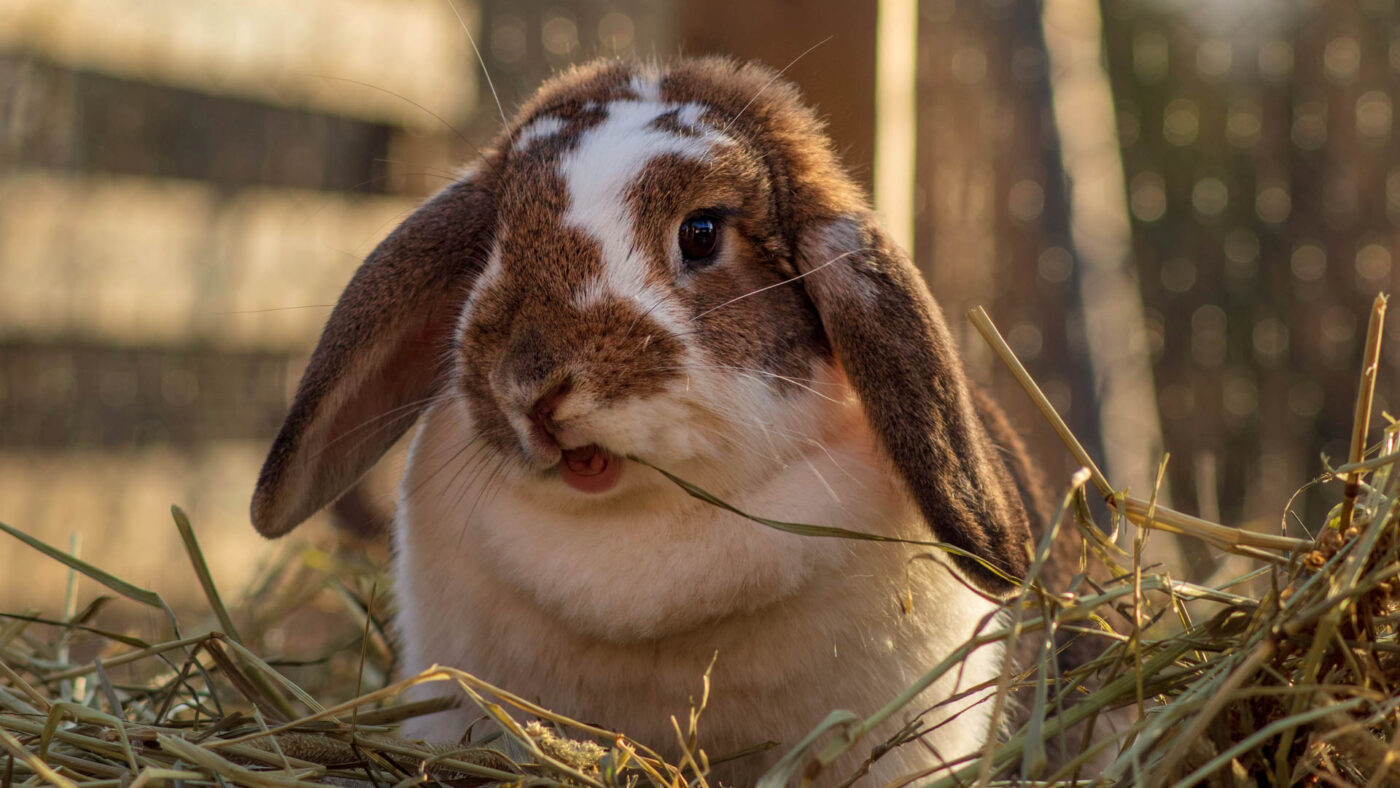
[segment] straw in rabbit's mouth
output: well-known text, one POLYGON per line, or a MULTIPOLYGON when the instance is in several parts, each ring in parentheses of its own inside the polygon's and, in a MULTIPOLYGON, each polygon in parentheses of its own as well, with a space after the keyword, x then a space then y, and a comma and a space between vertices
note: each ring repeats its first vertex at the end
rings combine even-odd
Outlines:
POLYGON ((613 488, 620 478, 623 463, 621 458, 594 444, 563 450, 561 460, 558 466, 561 479, 571 487, 582 492, 593 493, 601 493, 613 488))

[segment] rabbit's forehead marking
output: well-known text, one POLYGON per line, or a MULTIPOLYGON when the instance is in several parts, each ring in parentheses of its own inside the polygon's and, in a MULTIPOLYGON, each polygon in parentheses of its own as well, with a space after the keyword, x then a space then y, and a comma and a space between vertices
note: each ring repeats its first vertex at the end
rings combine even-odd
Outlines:
MULTIPOLYGON (((611 297, 630 300, 676 334, 684 331, 684 317, 673 300, 667 297, 671 275, 667 259, 657 260, 643 241, 637 208, 629 197, 629 190, 653 163, 664 160, 707 161, 716 147, 730 143, 721 133, 698 125, 704 110, 700 105, 641 100, 617 100, 606 105, 603 120, 579 132, 559 158, 557 172, 568 193, 568 207, 561 219, 565 226, 581 231, 598 243, 602 264, 597 278, 581 283, 574 291, 576 305, 583 308, 611 297)), ((541 119, 531 124, 531 130, 553 128, 541 119)))

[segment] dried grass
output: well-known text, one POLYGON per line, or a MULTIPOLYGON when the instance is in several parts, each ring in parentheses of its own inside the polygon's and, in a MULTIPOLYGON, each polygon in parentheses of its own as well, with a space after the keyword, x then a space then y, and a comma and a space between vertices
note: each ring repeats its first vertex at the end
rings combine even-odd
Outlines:
MULTIPOLYGON (((809 779, 851 749, 877 756, 922 732, 911 699, 978 645, 998 640, 1030 641, 1038 656, 1023 670, 1009 662, 995 688, 998 715, 1008 714, 1014 692, 1028 721, 980 753, 917 780, 939 786, 1011 784, 1191 786, 1196 785, 1400 785, 1400 607, 1400 425, 1391 420, 1369 451, 1366 442, 1384 302, 1378 299, 1371 326, 1350 461, 1320 478, 1341 488, 1341 502, 1311 540, 1248 532, 1209 522, 1116 492, 1040 395, 1037 401, 1084 466, 1062 502, 1058 527, 1079 529, 1086 541, 1085 562, 1105 569, 1053 594, 1028 581, 1010 615, 987 622, 977 637, 867 719, 838 710, 779 761, 760 785, 777 786, 809 779), (1259 561, 1258 569, 1209 587, 1173 579, 1166 569, 1141 565, 1141 546, 1154 530, 1194 534, 1220 550, 1259 561), (1101 645, 1096 658, 1062 675, 1055 670, 1055 633, 1073 633, 1101 645), (1092 521, 1089 487, 1111 508, 1111 535, 1135 525, 1131 549, 1122 549, 1092 521), (914 720, 895 742, 870 741, 868 732, 895 714, 914 720), (1049 756, 1051 751, 1082 753, 1066 761, 1049 756)), ((72 596, 60 621, 17 610, 0 619, 0 788, 43 783, 90 788, 140 788, 151 783, 289 788, 330 783, 383 786, 516 784, 545 786, 708 785, 702 696, 664 749, 682 754, 668 762, 639 742, 556 714, 470 675, 442 667, 393 683, 394 651, 383 626, 383 578, 371 563, 310 549, 287 552, 229 614, 183 512, 172 510, 193 570, 209 601, 208 621, 184 627, 158 595, 2 523, 0 529, 110 592, 80 609, 72 596), (394 738, 394 723, 442 708, 444 702, 404 703, 404 690, 423 682, 452 682, 503 734, 450 750, 394 738), (154 612, 163 635, 156 643, 92 624, 113 599, 154 612), (323 658, 293 664, 275 659, 297 636, 294 612, 316 611, 323 658)), ((984 315, 973 320, 1035 398, 1039 394, 984 315)), ((761 524, 828 538, 850 535, 754 517, 761 524)), ((1037 571, 1048 553, 1048 537, 1038 550, 1037 571)), ((677 480, 695 496, 707 493, 677 480)))

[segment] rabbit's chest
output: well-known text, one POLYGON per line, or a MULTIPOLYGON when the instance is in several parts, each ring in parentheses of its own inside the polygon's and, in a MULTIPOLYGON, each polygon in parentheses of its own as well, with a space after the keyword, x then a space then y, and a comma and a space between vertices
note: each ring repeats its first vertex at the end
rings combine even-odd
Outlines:
MULTIPOLYGON (((996 606, 969 590, 940 563, 913 557, 928 551, 904 545, 806 537, 783 533, 677 494, 654 494, 645 507, 618 507, 610 518, 559 510, 503 484, 453 482, 454 470, 424 461, 447 453, 452 416, 428 415, 405 478, 395 538, 400 630, 407 674, 438 664, 454 666, 571 717, 623 731, 647 743, 674 741, 669 717, 685 720, 713 659, 711 702, 700 724, 712 757, 773 739, 792 745, 834 708, 870 713, 910 685, 962 643, 996 606)), ((856 447, 831 446, 775 475, 757 492, 730 502, 756 515, 860 530, 883 526, 892 535, 920 538, 908 498, 856 447)), ((929 687, 925 706, 997 675, 1000 651, 985 648, 929 687)), ((965 752, 985 735, 984 713, 966 711, 959 705, 965 725, 943 727, 940 752, 965 752)), ((413 736, 453 740, 477 714, 468 709, 419 720, 407 732, 413 736)))
MULTIPOLYGON (((507 594, 542 611, 561 628, 619 643, 689 632, 705 623, 754 612, 803 593, 810 586, 855 573, 879 572, 890 578, 903 578, 903 554, 896 548, 876 552, 876 567, 855 559, 857 545, 847 540, 814 538, 785 533, 692 498, 651 468, 629 461, 624 474, 625 492, 598 506, 569 506, 520 476, 526 472, 456 460, 454 448, 471 429, 460 410, 436 409, 425 418, 402 484, 396 541, 400 594, 413 596, 415 606, 438 605, 461 616, 466 600, 507 594)), ((728 500, 743 511, 779 520, 893 534, 917 518, 907 497, 857 440, 850 445, 831 443, 766 472, 762 482, 728 500)))

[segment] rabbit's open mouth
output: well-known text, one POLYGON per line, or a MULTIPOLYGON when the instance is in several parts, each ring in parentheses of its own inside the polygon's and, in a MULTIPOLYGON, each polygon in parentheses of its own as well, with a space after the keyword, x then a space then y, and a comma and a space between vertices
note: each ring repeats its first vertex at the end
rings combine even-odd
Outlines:
POLYGON ((571 487, 582 492, 591 493, 601 493, 611 489, 618 483, 622 471, 623 459, 594 444, 563 450, 558 469, 562 480, 571 487))

